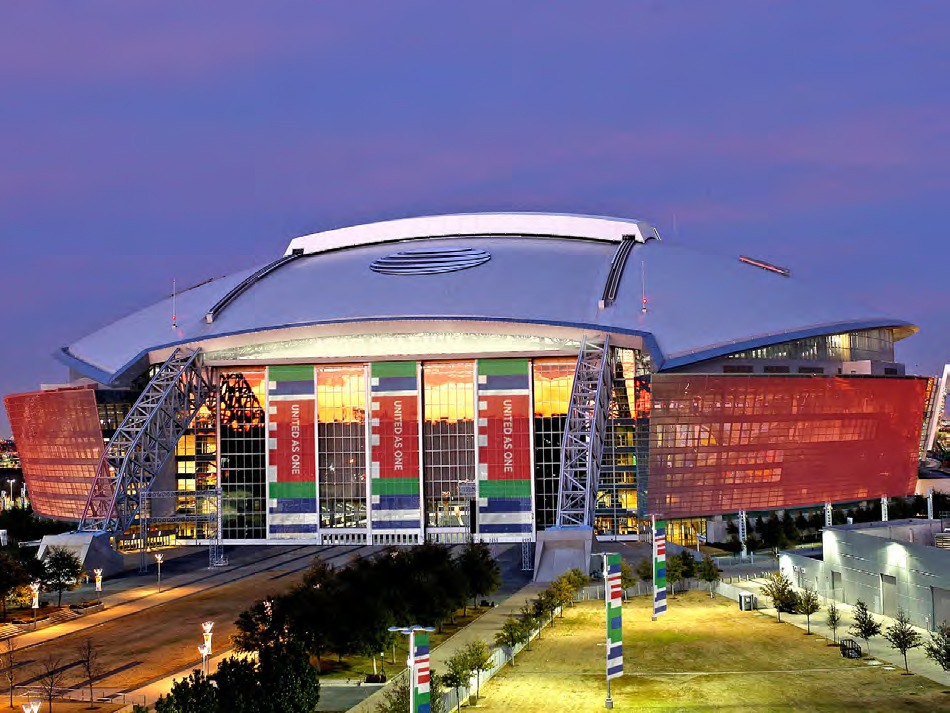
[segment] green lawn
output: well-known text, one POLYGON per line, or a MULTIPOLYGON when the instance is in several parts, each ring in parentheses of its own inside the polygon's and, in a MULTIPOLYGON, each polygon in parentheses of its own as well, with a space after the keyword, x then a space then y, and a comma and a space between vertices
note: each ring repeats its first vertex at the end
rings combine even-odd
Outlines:
MULTIPOLYGON (((612 682, 614 708, 622 711, 859 711, 863 713, 950 710, 950 692, 925 678, 841 658, 837 648, 819 636, 806 636, 800 629, 755 612, 739 612, 736 603, 719 597, 713 600, 701 592, 692 592, 670 600, 669 613, 652 623, 648 597, 639 597, 624 604, 624 632, 625 676, 612 682)), ((604 604, 590 601, 571 609, 528 650, 484 687, 479 709, 502 712, 604 711, 604 604)))

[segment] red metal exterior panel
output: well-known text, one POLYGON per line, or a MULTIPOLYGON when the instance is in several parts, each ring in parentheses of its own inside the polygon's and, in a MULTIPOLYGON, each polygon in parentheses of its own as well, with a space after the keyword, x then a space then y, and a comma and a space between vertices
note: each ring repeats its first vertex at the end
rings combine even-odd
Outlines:
POLYGON ((924 378, 753 376, 658 374, 652 380, 648 497, 649 512, 668 518, 816 505, 914 494, 922 413, 927 383, 924 378))
POLYGON ((96 473, 96 467, 104 448, 104 444, 94 389, 83 387, 8 395, 4 400, 16 444, 18 449, 32 507, 38 514, 57 519, 80 520, 96 473))

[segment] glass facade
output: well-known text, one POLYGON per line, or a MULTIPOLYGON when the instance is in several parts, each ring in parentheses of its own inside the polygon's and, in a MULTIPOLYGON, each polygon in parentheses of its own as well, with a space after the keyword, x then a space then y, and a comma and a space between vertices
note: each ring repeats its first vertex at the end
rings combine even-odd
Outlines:
POLYGON ((266 482, 265 369, 222 373, 219 380, 220 392, 220 470, 222 494, 222 537, 226 539, 264 539, 266 535, 266 482))
POLYGON ((918 378, 737 376, 658 374, 652 377, 652 412, 650 422, 648 499, 650 512, 670 518, 815 505, 827 502, 846 502, 912 494, 916 483, 920 420, 927 380, 918 378))
POLYGON ((79 387, 9 395, 4 400, 33 509, 44 516, 67 520, 79 520, 82 516, 96 473, 96 467, 104 449, 104 440, 94 389, 79 387))
POLYGON ((771 345, 730 354, 728 358, 743 359, 786 360, 812 360, 841 362, 869 360, 894 362, 894 342, 893 331, 889 329, 871 329, 855 332, 814 337, 771 345))
POLYGON ((422 365, 423 387, 423 414, 422 433, 423 455, 423 504, 426 527, 469 529, 470 525, 470 508, 473 495, 459 483, 475 485, 475 363, 470 361, 427 362, 422 365))
POLYGON ((321 528, 365 528, 367 523, 366 460, 366 367, 362 365, 317 367, 317 452, 318 492, 321 528))

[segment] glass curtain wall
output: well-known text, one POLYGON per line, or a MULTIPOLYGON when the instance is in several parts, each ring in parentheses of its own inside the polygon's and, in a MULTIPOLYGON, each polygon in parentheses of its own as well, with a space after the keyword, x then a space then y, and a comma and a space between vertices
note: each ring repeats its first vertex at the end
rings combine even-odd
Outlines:
POLYGON ((316 369, 317 391, 317 439, 318 493, 321 529, 336 528, 365 528, 367 523, 366 482, 366 368, 362 365, 320 367, 316 369))
POLYGON ((423 462, 425 523, 427 527, 470 528, 470 496, 465 490, 474 484, 476 473, 474 402, 474 361, 454 361, 450 362, 428 362, 423 365, 423 462), (466 483, 461 493, 459 483, 466 483))
POLYGON ((198 523, 198 516, 213 516, 215 499, 206 495, 217 488, 216 456, 216 429, 212 411, 205 404, 199 411, 188 430, 177 443, 175 455, 177 475, 176 489, 179 494, 176 504, 176 516, 195 516, 194 520, 189 519, 176 525, 177 538, 196 539, 208 537, 210 533, 207 521, 198 523), (199 497, 195 492, 205 492, 205 497, 199 497))
POLYGON ((536 525, 538 530, 553 526, 556 520, 560 469, 560 455, 564 427, 576 365, 576 358, 536 359, 533 364, 533 387, 534 409, 535 453, 534 476, 536 525))
POLYGON ((226 539, 264 539, 266 535, 266 491, 265 454, 266 444, 265 395, 266 385, 264 369, 220 374, 220 453, 222 497, 222 537, 226 539))

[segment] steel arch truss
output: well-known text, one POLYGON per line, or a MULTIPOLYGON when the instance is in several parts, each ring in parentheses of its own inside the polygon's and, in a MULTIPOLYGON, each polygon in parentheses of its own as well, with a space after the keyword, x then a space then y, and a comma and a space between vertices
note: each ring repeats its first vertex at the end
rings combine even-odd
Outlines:
POLYGON ((592 526, 612 390, 613 361, 608 336, 600 343, 590 343, 584 338, 578 357, 562 442, 557 517, 557 527, 592 526))
POLYGON ((213 391, 203 372, 198 351, 178 348, 154 375, 107 445, 97 467, 96 476, 78 530, 119 534, 127 530, 138 516, 148 514, 140 511, 155 480, 173 455, 178 442, 213 391))

